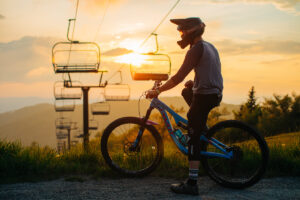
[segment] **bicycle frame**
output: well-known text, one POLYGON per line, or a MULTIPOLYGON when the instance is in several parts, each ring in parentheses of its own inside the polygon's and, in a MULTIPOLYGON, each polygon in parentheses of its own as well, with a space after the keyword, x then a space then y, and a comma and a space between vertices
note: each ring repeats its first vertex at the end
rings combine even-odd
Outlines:
MULTIPOLYGON (((158 110, 162 116, 168 131, 172 139, 178 148, 183 154, 187 155, 188 153, 188 149, 176 138, 175 134, 175 130, 180 131, 182 130, 178 129, 174 129, 167 114, 167 112, 171 114, 172 115, 174 119, 176 124, 182 123, 186 125, 187 125, 188 121, 182 117, 169 107, 157 98, 153 98, 151 102, 150 107, 148 108, 146 116, 143 119, 146 123, 151 113, 151 112, 154 108, 158 110)), ((208 143, 209 143, 219 149, 219 150, 224 153, 209 152, 205 151, 201 151, 201 155, 204 156, 212 158, 215 157, 220 157, 228 159, 230 159, 234 156, 232 151, 228 151, 229 147, 215 139, 216 138, 207 138, 205 135, 201 135, 200 140, 202 140, 208 143)), ((140 128, 138 135, 133 145, 133 148, 137 147, 144 130, 144 128, 140 128)))

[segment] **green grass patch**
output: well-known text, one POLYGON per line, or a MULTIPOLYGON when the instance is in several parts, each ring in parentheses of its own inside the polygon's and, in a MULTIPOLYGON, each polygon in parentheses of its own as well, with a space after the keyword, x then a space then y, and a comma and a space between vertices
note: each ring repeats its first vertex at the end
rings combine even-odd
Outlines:
MULTIPOLYGON (((8 183, 30 181, 50 180, 61 177, 66 177, 65 180, 70 181, 85 181, 80 177, 91 177, 97 179, 105 177, 108 178, 121 178, 119 174, 111 170, 106 164, 102 156, 100 149, 100 144, 99 140, 90 141, 90 149, 89 153, 85 153, 80 144, 62 155, 58 155, 55 150, 48 147, 42 147, 35 145, 28 147, 22 146, 20 142, 9 142, 0 140, 0 183, 8 183)), ((274 137, 266 138, 269 146, 270 154, 266 176, 270 177, 279 176, 300 176, 300 133, 284 134, 274 137)), ((187 157, 182 154, 170 141, 166 141, 164 145, 164 158, 156 170, 152 175, 157 176, 171 178, 183 178, 187 176, 188 170, 188 162, 187 157)), ((245 165, 250 165, 255 162, 255 151, 252 156, 247 157, 247 161, 245 165)), ((206 174, 200 166, 200 176, 206 174)))

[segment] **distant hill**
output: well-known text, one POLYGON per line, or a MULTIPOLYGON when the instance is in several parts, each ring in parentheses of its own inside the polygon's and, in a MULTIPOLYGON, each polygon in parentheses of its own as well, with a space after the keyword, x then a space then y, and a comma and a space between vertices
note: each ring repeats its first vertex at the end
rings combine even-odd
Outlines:
MULTIPOLYGON (((0 114, 0 139, 13 140, 20 140, 25 145, 29 145, 34 141, 43 146, 48 145, 52 147, 56 147, 55 124, 55 119, 59 117, 59 113, 56 113, 52 104, 37 104, 37 105, 25 107, 17 110, 0 114)), ((110 115, 104 116, 94 116, 94 120, 98 120, 99 126, 98 130, 102 130, 110 123, 117 118, 124 116, 138 116, 138 100, 131 100, 124 102, 110 102, 110 115)), ((182 97, 166 97, 160 99, 168 105, 172 105, 177 108, 185 107, 184 108, 186 112, 188 108, 182 97)), ((74 112, 64 114, 64 116, 72 119, 72 121, 78 122, 78 126, 82 128, 82 105, 77 105, 74 112)), ((141 115, 143 116, 149 105, 150 101, 144 99, 140 101, 141 115)), ((221 103, 220 110, 226 107, 230 114, 232 110, 236 110, 240 107, 236 105, 221 103)), ((89 119, 93 118, 91 114, 89 119)), ((92 136, 96 135, 92 132, 92 136)), ((74 135, 75 131, 71 133, 74 135)), ((226 117, 230 117, 230 115, 226 117)))
POLYGON ((53 102, 53 98, 48 98, 30 97, 20 97, 16 98, 14 97, 8 98, 10 97, 5 98, 1 97, 0 100, 0 113, 2 113, 10 111, 15 110, 28 106, 30 106, 43 103, 51 103, 53 102))

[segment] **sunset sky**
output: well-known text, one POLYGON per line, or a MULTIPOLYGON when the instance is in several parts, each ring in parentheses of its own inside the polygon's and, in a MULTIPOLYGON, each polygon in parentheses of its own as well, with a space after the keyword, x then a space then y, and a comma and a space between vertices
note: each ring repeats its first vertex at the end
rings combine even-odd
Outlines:
MULTIPOLYGON (((170 23, 170 18, 200 17, 206 24, 206 29, 203 38, 214 44, 219 51, 221 59, 224 82, 223 102, 239 104, 245 101, 250 87, 254 86, 260 101, 263 101, 263 97, 269 97, 274 93, 283 95, 295 92, 300 94, 300 0, 181 0, 174 10, 157 30, 160 47, 160 52, 170 55, 172 62, 172 76, 176 73, 182 62, 187 49, 181 50, 176 41, 180 38, 175 25, 170 23)), ((11 98, 38 97, 48 99, 53 97, 53 86, 54 82, 61 79, 61 75, 55 75, 51 62, 51 48, 57 41, 66 41, 66 35, 68 19, 74 17, 75 13, 76 0, 0 0, 0 7, 0 98, 11 98)), ((122 65, 115 61, 116 57, 137 49, 141 43, 156 26, 177 0, 80 0, 74 36, 76 40, 97 42, 101 48, 101 67, 110 70, 104 79, 110 76, 122 65), (105 9, 107 14, 103 17, 105 9)), ((132 81, 129 71, 129 66, 125 65, 122 69, 124 82, 130 84, 132 98, 137 98, 145 90, 150 88, 153 82, 140 82, 132 81)), ((161 95, 165 96, 179 96, 183 87, 184 82, 175 88, 161 95)), ((95 80, 96 75, 83 75, 73 76, 83 82, 95 80)), ((151 37, 145 45, 146 51, 154 48, 154 41, 151 37)), ((194 74, 190 73, 186 80, 193 79, 194 74)), ((96 97, 99 91, 95 90, 92 95, 96 97)))

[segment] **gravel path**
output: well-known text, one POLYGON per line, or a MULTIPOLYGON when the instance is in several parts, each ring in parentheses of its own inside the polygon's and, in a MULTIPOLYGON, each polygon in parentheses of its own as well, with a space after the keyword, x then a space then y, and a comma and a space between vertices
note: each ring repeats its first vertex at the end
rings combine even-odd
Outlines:
POLYGON ((52 181, 33 183, 24 183, 0 185, 0 200, 13 199, 23 199, 27 200, 36 199, 53 199, 57 200, 64 199, 119 199, 131 200, 134 199, 142 200, 140 199, 176 199, 191 199, 214 200, 228 199, 233 200, 254 200, 274 200, 278 199, 287 200, 300 200, 300 177, 294 178, 280 178, 264 179, 252 187, 242 190, 235 190, 224 188, 216 184, 207 177, 201 177, 199 180, 199 189, 200 195, 198 196, 178 195, 171 192, 169 188, 171 183, 179 182, 173 179, 168 179, 153 177, 149 177, 141 179, 115 179, 87 180, 80 182, 72 182, 61 179, 52 181))

